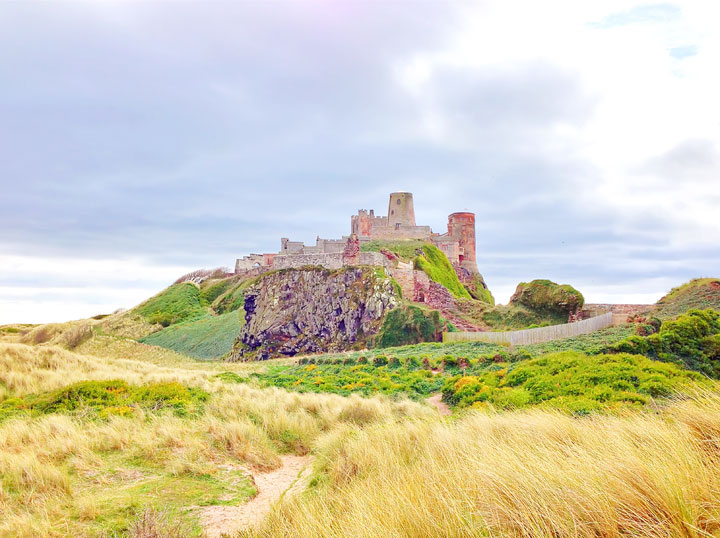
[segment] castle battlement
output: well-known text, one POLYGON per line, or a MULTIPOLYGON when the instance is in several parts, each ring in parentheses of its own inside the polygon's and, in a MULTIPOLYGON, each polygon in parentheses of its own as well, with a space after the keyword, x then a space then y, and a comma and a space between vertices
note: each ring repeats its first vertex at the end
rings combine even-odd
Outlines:
POLYGON ((337 239, 323 239, 318 236, 314 246, 282 238, 280 251, 275 254, 252 254, 236 260, 235 273, 260 272, 274 269, 310 265, 319 265, 332 269, 348 265, 388 265, 387 257, 377 253, 356 252, 361 244, 373 240, 422 240, 430 242, 443 251, 454 266, 462 268, 472 273, 477 273, 475 245, 475 214, 466 212, 452 213, 448 218, 447 232, 442 234, 434 233, 430 226, 416 226, 413 196, 410 192, 396 192, 389 195, 388 212, 386 216, 376 216, 374 210, 359 209, 357 214, 351 216, 350 235, 337 239))

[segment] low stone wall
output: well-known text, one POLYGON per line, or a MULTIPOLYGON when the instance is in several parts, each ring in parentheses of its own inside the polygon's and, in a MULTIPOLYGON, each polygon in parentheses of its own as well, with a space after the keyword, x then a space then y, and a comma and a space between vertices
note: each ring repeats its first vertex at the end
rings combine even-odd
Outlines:
MULTIPOLYGON (((307 254, 281 255, 276 255, 273 260, 272 269, 298 268, 310 265, 322 266, 328 269, 338 269, 344 266, 344 259, 343 252, 337 253, 307 254)), ((357 262, 352 265, 377 265, 387 267, 391 267, 391 263, 386 257, 379 253, 375 252, 360 252, 357 262)))
POLYGON ((586 334, 612 326, 614 319, 614 313, 610 312, 605 314, 573 323, 524 330, 503 332, 443 332, 443 342, 482 342, 515 345, 525 345, 545 342, 586 334))

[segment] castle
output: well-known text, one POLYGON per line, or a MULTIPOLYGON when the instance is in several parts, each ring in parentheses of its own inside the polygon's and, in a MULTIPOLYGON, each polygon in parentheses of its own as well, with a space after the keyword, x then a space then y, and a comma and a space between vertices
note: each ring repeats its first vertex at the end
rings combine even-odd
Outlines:
POLYGON ((351 217, 350 235, 337 239, 322 239, 318 236, 314 247, 282 237, 280 252, 272 254, 252 254, 236 260, 235 274, 261 273, 269 270, 317 265, 331 269, 335 269, 348 265, 381 265, 391 269, 395 264, 392 257, 380 252, 363 252, 360 246, 373 240, 423 240, 433 244, 446 254, 453 266, 472 274, 477 273, 475 241, 475 213, 464 212, 452 213, 448 218, 447 232, 442 234, 434 233, 429 226, 417 226, 415 219, 413 195, 407 192, 390 193, 387 216, 376 216, 373 210, 362 209, 351 217))

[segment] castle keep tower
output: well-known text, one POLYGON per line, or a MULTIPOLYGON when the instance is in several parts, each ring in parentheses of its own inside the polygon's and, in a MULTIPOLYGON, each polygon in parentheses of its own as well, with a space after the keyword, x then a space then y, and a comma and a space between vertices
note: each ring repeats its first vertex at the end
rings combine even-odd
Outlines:
POLYGON ((388 214, 388 227, 391 229, 398 229, 401 227, 416 227, 414 211, 413 197, 412 193, 406 192, 397 192, 390 195, 388 214))
POLYGON ((475 214, 468 212, 456 212, 448 216, 448 236, 456 240, 460 246, 459 262, 462 267, 474 273, 478 272, 476 261, 475 222, 475 214))

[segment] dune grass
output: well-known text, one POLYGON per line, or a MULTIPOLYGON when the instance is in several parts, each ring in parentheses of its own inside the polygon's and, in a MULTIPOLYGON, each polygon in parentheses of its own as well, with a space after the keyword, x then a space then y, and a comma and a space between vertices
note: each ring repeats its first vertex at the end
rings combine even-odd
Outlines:
POLYGON ((717 393, 702 392, 652 413, 632 413, 620 416, 602 415, 580 418, 557 412, 536 410, 507 413, 469 413, 457 422, 409 421, 397 427, 376 426, 361 431, 331 432, 318 441, 318 467, 314 486, 304 496, 283 501, 265 521, 261 529, 248 532, 243 536, 335 537, 340 536, 386 537, 429 536, 474 537, 478 536, 557 538, 679 537, 698 538, 720 534, 720 398, 717 393))
POLYGON ((214 368, 185 359, 191 368, 158 366, 149 362, 81 355, 58 347, 0 343, 0 406, 15 399, 42 405, 35 414, 21 413, 0 422, 0 536, 26 537, 119 535, 131 531, 139 514, 149 508, 161 510, 190 530, 182 536, 200 536, 199 506, 245 502, 255 491, 245 469, 274 469, 282 453, 308 454, 318 436, 350 424, 366 426, 382 422, 398 423, 410 417, 432 417, 432 409, 407 401, 396 402, 383 398, 347 398, 326 394, 296 394, 277 389, 257 389, 244 384, 229 384, 215 378, 214 368), (158 400, 153 388, 162 387, 162 398, 169 385, 176 400, 187 395, 183 388, 203 395, 201 412, 177 413, 176 401, 158 400), (98 408, 114 393, 107 383, 87 383, 91 380, 124 380, 117 395, 132 413, 85 412, 98 408))

